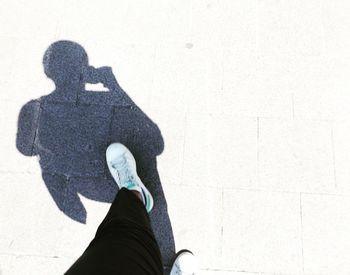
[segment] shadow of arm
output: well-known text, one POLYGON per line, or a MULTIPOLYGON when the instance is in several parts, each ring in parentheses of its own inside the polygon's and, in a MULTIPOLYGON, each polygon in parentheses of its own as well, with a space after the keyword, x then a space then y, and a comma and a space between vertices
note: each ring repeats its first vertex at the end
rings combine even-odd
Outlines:
POLYGON ((129 96, 122 88, 119 84, 114 74, 111 72, 106 79, 107 86, 112 93, 120 94, 124 100, 127 105, 129 105, 133 106, 142 112, 137 106, 134 102, 129 96))
POLYGON ((163 152, 164 148, 164 141, 160 130, 158 126, 142 111, 122 88, 119 84, 116 78, 112 72, 106 79, 107 86, 112 93, 119 93, 123 98, 126 104, 132 106, 132 108, 136 113, 142 117, 139 121, 141 122, 140 129, 144 129, 143 137, 151 147, 152 151, 155 156, 159 155, 163 152))
POLYGON ((37 155, 34 151, 34 144, 38 122, 40 110, 40 102, 36 100, 32 100, 24 105, 21 110, 19 115, 17 127, 16 144, 17 149, 24 155, 29 156, 37 155))
POLYGON ((150 138, 149 142, 153 143, 152 144, 154 155, 157 156, 161 154, 163 152, 164 148, 164 141, 160 130, 158 126, 148 117, 144 114, 146 118, 146 124, 150 129, 149 128, 149 133, 151 133, 151 137, 150 135, 149 140, 150 138))

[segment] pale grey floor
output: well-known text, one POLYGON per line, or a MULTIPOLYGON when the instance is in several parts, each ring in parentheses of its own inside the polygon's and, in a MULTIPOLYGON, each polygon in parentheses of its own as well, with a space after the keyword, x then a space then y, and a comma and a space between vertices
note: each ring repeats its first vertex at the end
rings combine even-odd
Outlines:
POLYGON ((341 275, 350 273, 350 41, 350 2, 326 0, 288 1, 250 0, 106 1, 16 1, 2 0, 0 12, 0 110, 1 140, 0 197, 0 275, 29 274, 62 274, 85 248, 110 205, 81 198, 87 210, 87 224, 73 221, 59 211, 51 198, 41 177, 38 159, 21 156, 15 146, 17 119, 20 108, 31 99, 49 93, 54 85, 44 76, 41 61, 44 52, 51 42, 60 39, 72 39, 85 47, 94 66, 111 65, 120 84, 161 129, 166 149, 158 158, 158 169, 168 204, 177 249, 191 248, 199 258, 201 274, 230 275, 276 274, 285 275, 341 275))

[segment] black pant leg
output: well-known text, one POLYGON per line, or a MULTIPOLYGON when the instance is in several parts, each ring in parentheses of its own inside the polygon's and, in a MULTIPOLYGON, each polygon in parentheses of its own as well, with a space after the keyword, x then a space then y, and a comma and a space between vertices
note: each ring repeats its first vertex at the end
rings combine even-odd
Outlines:
POLYGON ((105 218, 98 228, 96 235, 83 254, 70 268, 65 274, 68 275, 78 275, 82 274, 87 275, 110 275, 114 274, 141 275, 154 275, 163 274, 163 266, 160 251, 152 230, 148 214, 143 204, 137 196, 123 187, 118 193, 109 210, 105 218))

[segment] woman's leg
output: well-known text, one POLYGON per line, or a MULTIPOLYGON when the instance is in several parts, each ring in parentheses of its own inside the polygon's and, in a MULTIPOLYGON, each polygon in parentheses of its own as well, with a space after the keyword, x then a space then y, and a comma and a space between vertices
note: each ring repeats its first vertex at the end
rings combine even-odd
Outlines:
POLYGON ((65 274, 70 275, 82 274, 87 275, 91 274, 102 275, 116 274, 139 275, 147 274, 154 275, 163 274, 163 266, 160 251, 152 230, 148 214, 144 205, 138 196, 126 188, 122 188, 118 193, 105 218, 99 226, 95 237, 82 255, 70 268, 65 274))

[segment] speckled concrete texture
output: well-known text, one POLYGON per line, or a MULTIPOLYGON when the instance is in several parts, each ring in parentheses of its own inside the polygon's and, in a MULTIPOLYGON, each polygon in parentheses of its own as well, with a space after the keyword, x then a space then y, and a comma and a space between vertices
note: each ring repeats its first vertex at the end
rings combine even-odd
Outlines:
POLYGON ((156 157, 163 152, 164 144, 160 130, 157 126, 127 95, 118 84, 110 68, 103 68, 97 69, 89 66, 86 53, 83 47, 74 42, 61 40, 56 42, 49 46, 44 56, 43 63, 46 75, 55 82, 56 88, 51 94, 25 104, 20 112, 18 120, 17 149, 25 155, 38 155, 43 179, 53 199, 61 211, 76 222, 86 223, 87 212, 78 195, 78 193, 89 199, 104 202, 112 202, 117 192, 117 187, 108 170, 105 158, 105 152, 109 144, 116 142, 122 143, 130 149, 136 159, 138 172, 141 179, 151 191, 154 197, 155 205, 154 209, 150 215, 156 236, 161 248, 164 263, 167 267, 175 253, 174 239, 165 200, 157 170, 156 157), (94 92, 83 89, 85 82, 92 83, 102 83, 110 90, 107 92, 94 92))
POLYGON ((104 162, 104 151, 110 142, 121 141, 127 144, 135 155, 140 175, 151 190, 156 202, 151 219, 166 262, 177 251, 184 248, 192 250, 198 258, 201 274, 236 275, 348 275, 350 268, 350 184, 350 80, 349 1, 301 0, 286 1, 264 0, 184 0, 172 1, 80 0, 16 1, 2 0, 0 12, 0 124, 2 128, 0 147, 0 274, 5 275, 62 274, 81 254, 93 237, 117 191, 104 162), (77 43, 47 50, 51 43, 63 40, 73 41, 77 43), (108 88, 106 92, 97 91, 96 85, 108 88))

